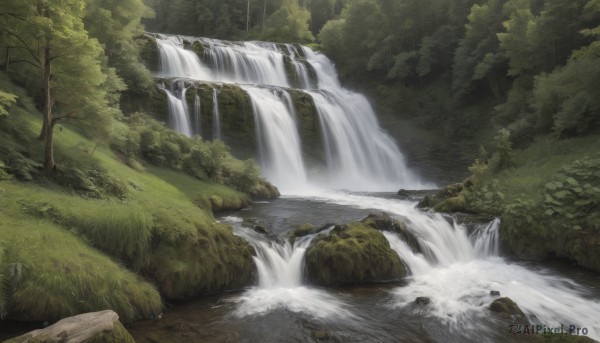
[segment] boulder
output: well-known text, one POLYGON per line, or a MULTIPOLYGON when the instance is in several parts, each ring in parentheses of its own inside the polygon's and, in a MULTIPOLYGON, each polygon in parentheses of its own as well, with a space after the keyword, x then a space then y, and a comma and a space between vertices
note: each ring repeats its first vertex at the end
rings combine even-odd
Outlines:
POLYGON ((446 186, 433 195, 426 195, 417 205, 418 208, 433 208, 439 212, 451 212, 464 210, 465 206, 465 199, 460 194, 464 187, 464 183, 457 183, 446 186))
POLYGON ((430 304, 431 301, 429 297, 425 297, 421 296, 423 297, 417 297, 415 301, 416 304, 419 305, 426 305, 430 304))
POLYGON ((7 341, 6 343, 29 342, 65 342, 69 343, 92 342, 105 342, 134 343, 133 339, 119 321, 119 316, 113 310, 106 310, 104 311, 87 313, 63 319, 52 325, 43 329, 37 330, 7 341))
POLYGON ((405 267, 396 252, 392 250, 387 240, 381 232, 361 222, 355 222, 345 225, 337 225, 328 235, 320 234, 313 240, 307 250, 305 260, 308 280, 313 283, 325 286, 332 286, 396 280, 406 275, 405 267))
POLYGON ((525 314, 522 311, 514 301, 507 297, 503 297, 495 300, 491 303, 489 307, 491 311, 501 314, 501 315, 513 317, 514 316, 518 317, 525 318, 525 314))
POLYGON ((389 231, 397 233, 404 242, 406 242, 413 252, 418 253, 422 253, 417 237, 413 233, 409 231, 406 224, 399 219, 395 219, 384 213, 380 212, 369 214, 367 217, 361 220, 362 223, 378 230, 383 231, 389 231))
POLYGON ((291 234, 294 237, 302 237, 315 233, 317 230, 316 226, 312 224, 308 223, 304 224, 302 224, 295 227, 291 234))

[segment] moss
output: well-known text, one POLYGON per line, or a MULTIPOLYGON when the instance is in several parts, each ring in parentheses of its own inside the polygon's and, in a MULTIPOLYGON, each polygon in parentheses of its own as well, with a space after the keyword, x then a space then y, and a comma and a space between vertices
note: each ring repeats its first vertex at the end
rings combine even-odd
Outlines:
POLYGON ((454 212, 462 212, 466 211, 466 201, 464 195, 459 195, 457 196, 448 198, 438 203, 433 207, 435 211, 440 212, 447 212, 445 213, 454 212))
POLYGON ((231 289, 243 287, 251 281, 254 268, 252 257, 254 251, 250 245, 242 239, 233 235, 230 229, 223 225, 217 224, 212 228, 200 233, 195 237, 179 240, 176 245, 165 243, 159 243, 155 251, 154 259, 151 264, 151 272, 155 277, 160 289, 167 298, 186 298, 202 294, 216 293, 226 289, 231 289))
POLYGON ((384 213, 371 213, 360 222, 377 230, 390 231, 396 233, 401 237, 403 241, 407 243, 413 252, 422 253, 418 238, 409 230, 404 222, 397 218, 392 218, 388 215, 384 213))
POLYGON ((337 226, 327 235, 320 234, 312 241, 307 251, 305 260, 308 279, 313 283, 326 286, 343 285, 397 279, 406 275, 406 271, 399 257, 390 247, 389 243, 381 232, 362 223, 356 222, 345 225, 337 226))
POLYGON ((525 315, 515 302, 513 302, 510 298, 506 297, 502 297, 495 300, 491 303, 489 307, 491 311, 501 314, 511 316, 525 317, 525 315))
POLYGON ((145 35, 138 38, 137 43, 139 48, 140 56, 144 62, 147 69, 156 73, 159 69, 159 53, 157 45, 155 40, 152 36, 145 35))
POLYGON ((317 229, 315 225, 308 223, 299 225, 291 232, 294 237, 301 237, 309 235, 315 233, 317 229))
POLYGON ((295 107, 297 118, 299 134, 301 139, 302 146, 302 150, 304 154, 303 159, 310 165, 325 165, 326 159, 322 147, 324 143, 322 135, 322 131, 319 118, 312 97, 304 91, 290 89, 289 92, 295 107))

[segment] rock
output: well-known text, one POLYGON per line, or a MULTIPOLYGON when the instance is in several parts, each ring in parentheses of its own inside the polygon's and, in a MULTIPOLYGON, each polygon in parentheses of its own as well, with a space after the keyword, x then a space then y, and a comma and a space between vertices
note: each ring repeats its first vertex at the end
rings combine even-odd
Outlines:
POLYGON ((500 296, 500 292, 499 291, 495 291, 493 290, 491 291, 490 292, 490 296, 500 296))
POLYGON ((331 335, 331 333, 327 331, 323 330, 313 330, 311 333, 311 337, 319 341, 328 340, 330 339, 331 335))
POLYGON ((511 316, 515 316, 524 318, 525 315, 515 302, 513 302, 510 298, 506 297, 502 297, 495 300, 491 303, 489 307, 491 311, 498 313, 502 315, 511 316))
POLYGON ((397 233, 403 241, 407 243, 413 252, 422 253, 418 240, 414 234, 408 230, 406 224, 398 219, 392 219, 389 215, 379 212, 381 213, 371 213, 365 218, 360 221, 365 224, 378 230, 385 231, 389 231, 397 233))
POLYGON ((345 225, 337 225, 328 235, 320 234, 313 240, 307 250, 305 260, 308 280, 313 283, 326 286, 356 284, 394 280, 407 275, 403 264, 397 254, 390 247, 389 243, 381 232, 361 222, 355 222, 345 225))
POLYGON ((308 223, 304 224, 303 224, 296 226, 296 228, 292 231, 292 235, 295 237, 301 237, 309 235, 315 233, 317 230, 316 226, 312 224, 308 223))
POLYGON ((433 208, 439 212, 450 212, 463 210, 465 206, 465 198, 458 194, 463 190, 464 186, 462 183, 457 183, 446 186, 433 195, 426 195, 417 205, 418 208, 433 208))
POLYGON ((104 311, 87 313, 63 319, 54 324, 43 329, 33 331, 22 336, 6 341, 7 343, 28 342, 66 342, 70 343, 89 342, 113 342, 134 343, 133 339, 119 321, 119 316, 113 310, 106 310, 104 311))
POLYGON ((258 225, 254 226, 253 230, 258 233, 262 234, 267 235, 271 233, 271 230, 268 228, 262 225, 258 225))
POLYGON ((416 304, 419 305, 426 305, 430 304, 431 301, 429 297, 417 297, 415 301, 416 304))

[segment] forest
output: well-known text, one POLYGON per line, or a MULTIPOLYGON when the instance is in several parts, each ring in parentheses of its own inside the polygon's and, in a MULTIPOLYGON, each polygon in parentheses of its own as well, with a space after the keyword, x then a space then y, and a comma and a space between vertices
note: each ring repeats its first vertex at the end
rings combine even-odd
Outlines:
MULTIPOLYGON (((509 324, 578 325, 590 333, 567 336, 577 342, 600 341, 598 275, 600 271, 600 0, 2 0, 0 12, 0 342, 59 341, 28 332, 76 315, 110 309, 117 314, 106 332, 94 333, 95 342, 115 342, 264 341, 393 341, 401 334, 405 341, 482 341, 478 333, 454 329, 475 323, 486 327, 487 341, 507 341, 509 324), (431 318, 441 329, 412 325, 431 318), (352 324, 358 317, 365 324, 355 333, 352 324), (549 296, 557 298, 555 305, 542 305, 549 296), (491 291, 501 291, 503 298, 491 298, 491 291)), ((552 335, 536 335, 532 341, 553 341, 552 335)))

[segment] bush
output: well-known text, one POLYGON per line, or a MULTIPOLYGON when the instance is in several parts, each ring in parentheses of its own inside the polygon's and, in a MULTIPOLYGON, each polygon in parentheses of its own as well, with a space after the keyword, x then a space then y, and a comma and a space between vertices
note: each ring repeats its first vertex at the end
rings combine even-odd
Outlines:
POLYGON ((510 140, 510 132, 506 129, 501 129, 498 133, 494 140, 496 149, 495 151, 490 159, 490 166, 492 170, 498 171, 510 168, 515 166, 515 154, 512 150, 512 144, 510 140))

